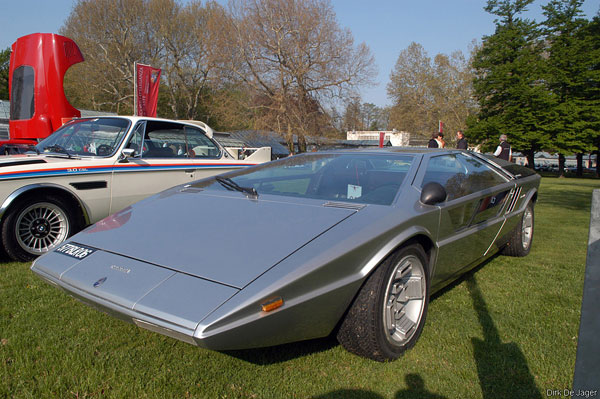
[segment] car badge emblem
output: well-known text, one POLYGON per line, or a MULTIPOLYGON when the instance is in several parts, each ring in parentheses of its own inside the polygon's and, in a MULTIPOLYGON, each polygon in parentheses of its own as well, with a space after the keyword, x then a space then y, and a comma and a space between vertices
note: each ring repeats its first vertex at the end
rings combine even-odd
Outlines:
POLYGON ((103 284, 107 279, 107 277, 103 277, 96 281, 93 285, 94 288, 96 288, 103 284))

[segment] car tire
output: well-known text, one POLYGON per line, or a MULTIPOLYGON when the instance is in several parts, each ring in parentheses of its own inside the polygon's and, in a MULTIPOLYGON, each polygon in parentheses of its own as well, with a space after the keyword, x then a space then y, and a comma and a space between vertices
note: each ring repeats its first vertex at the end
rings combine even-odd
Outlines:
POLYGON ((7 254, 13 259, 19 261, 30 261, 58 246, 77 230, 77 223, 74 212, 71 206, 59 197, 49 195, 42 198, 31 197, 20 201, 5 214, 2 226, 2 242, 7 254))
POLYGON ((518 257, 523 257, 529 254, 533 240, 534 226, 534 206, 532 202, 529 202, 524 211, 521 217, 520 223, 516 226, 511 235, 507 244, 503 249, 502 254, 504 255, 518 257))
POLYGON ((413 347, 421 334, 425 321, 429 300, 429 278, 427 270, 427 257, 421 246, 416 243, 400 248, 377 268, 367 279, 352 303, 338 330, 337 339, 345 349, 360 356, 383 362, 396 359, 405 351, 413 347))

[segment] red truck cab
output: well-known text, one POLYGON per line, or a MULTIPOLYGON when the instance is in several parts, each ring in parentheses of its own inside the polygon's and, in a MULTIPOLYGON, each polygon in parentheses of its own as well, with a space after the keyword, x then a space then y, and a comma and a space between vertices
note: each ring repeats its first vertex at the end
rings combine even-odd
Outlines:
POLYGON ((65 73, 71 66, 84 60, 80 50, 74 41, 68 38, 57 34, 43 33, 36 33, 18 38, 12 46, 9 71, 10 114, 9 123, 9 141, 0 141, 0 145, 5 144, 34 143, 48 136, 62 125, 64 120, 81 116, 80 112, 69 103, 64 92, 63 81, 65 73))

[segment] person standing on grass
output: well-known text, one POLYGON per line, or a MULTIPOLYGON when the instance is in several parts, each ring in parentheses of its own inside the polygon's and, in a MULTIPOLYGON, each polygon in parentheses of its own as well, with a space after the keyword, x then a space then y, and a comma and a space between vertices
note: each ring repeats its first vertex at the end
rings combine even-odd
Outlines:
POLYGON ((429 141, 428 144, 428 148, 443 148, 445 147, 445 143, 443 139, 443 133, 439 132, 435 132, 437 133, 433 133, 432 137, 429 141))
POLYGON ((463 132, 460 130, 458 130, 456 135, 457 139, 456 146, 457 149, 462 149, 467 150, 468 146, 468 144, 466 139, 464 136, 463 132))
POLYGON ((507 136, 506 134, 502 134, 499 138, 500 142, 495 152, 494 151, 494 156, 507 161, 512 161, 512 150, 510 145, 507 141, 507 136))

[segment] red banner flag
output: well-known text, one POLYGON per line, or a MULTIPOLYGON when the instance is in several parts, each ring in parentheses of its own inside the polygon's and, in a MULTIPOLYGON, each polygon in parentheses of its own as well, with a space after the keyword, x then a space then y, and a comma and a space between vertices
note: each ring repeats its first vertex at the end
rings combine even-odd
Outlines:
POLYGON ((444 129, 444 123, 441 121, 439 121, 439 133, 443 133, 444 129))
POLYGON ((160 77, 161 69, 141 64, 136 64, 136 115, 141 116, 145 116, 156 117, 160 77))

